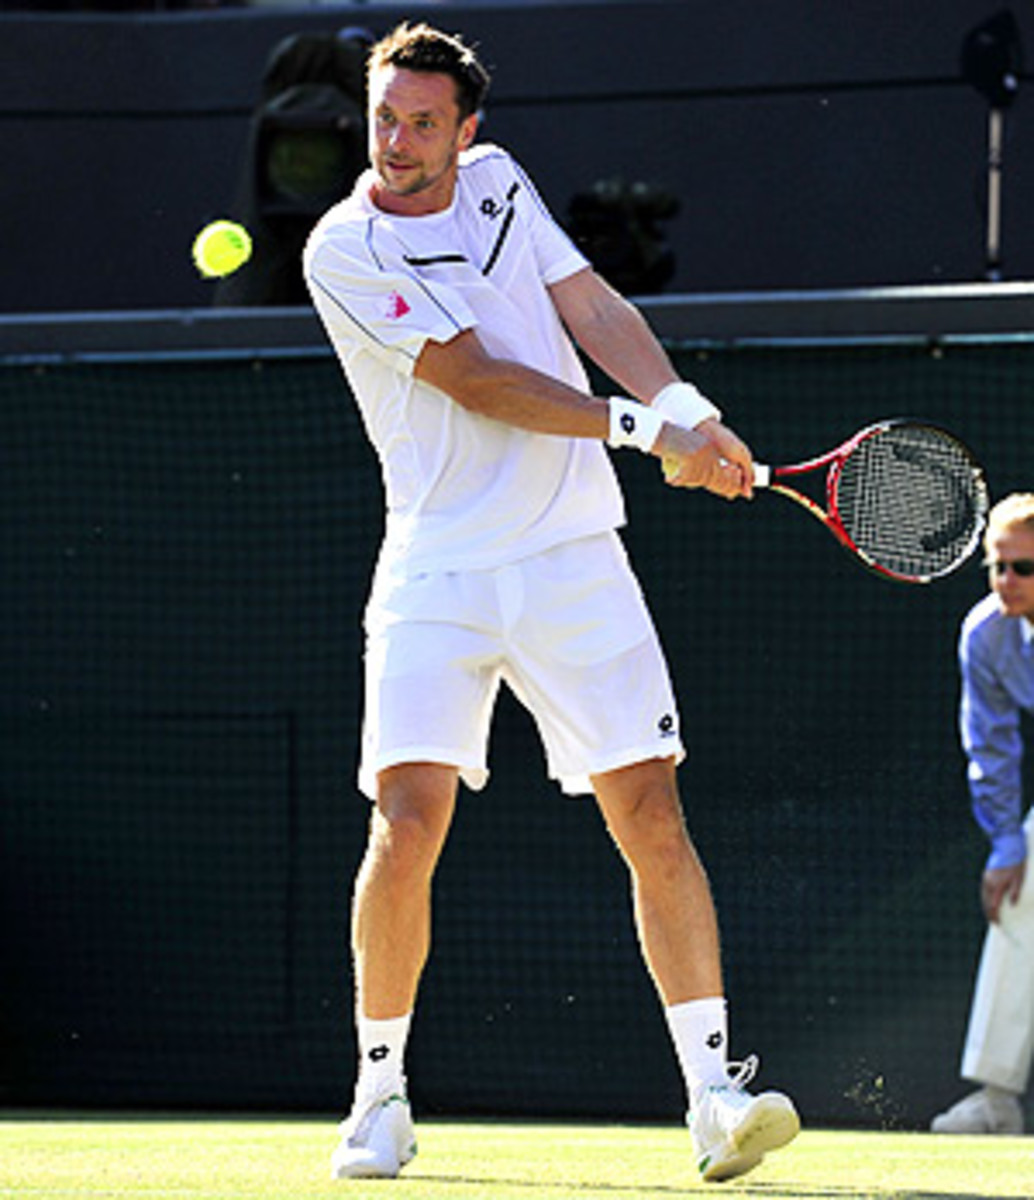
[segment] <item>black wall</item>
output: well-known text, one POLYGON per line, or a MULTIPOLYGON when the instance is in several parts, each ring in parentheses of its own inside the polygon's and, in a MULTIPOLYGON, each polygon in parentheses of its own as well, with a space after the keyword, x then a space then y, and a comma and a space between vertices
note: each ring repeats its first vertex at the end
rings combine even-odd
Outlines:
MULTIPOLYGON (((732 0, 713 5, 645 0, 638 3, 448 5, 428 10, 434 19, 475 39, 497 74, 485 136, 505 143, 526 163, 559 217, 573 194, 610 175, 653 181, 677 193, 682 211, 667 227, 678 258, 671 292, 729 291, 973 280, 984 277, 988 103, 960 74, 960 52, 966 33, 999 9, 993 0, 867 0, 850 3, 732 0)), ((0 193, 2 200, 0 312, 204 306, 213 290, 194 276, 188 249, 198 227, 235 205, 251 113, 267 56, 280 38, 295 31, 333 30, 359 19, 378 34, 411 12, 404 6, 369 4, 328 11, 241 10, 157 15, 0 15, 0 193)), ((1014 279, 1034 275, 1034 235, 1026 215, 1034 204, 1034 127, 1027 74, 1005 122, 1003 276, 1014 279)), ((1016 5, 1016 16, 1029 43, 1034 37, 1029 6, 1016 5)))
MULTIPOLYGON (((343 1108, 350 1092, 353 1054, 346 926, 350 881, 363 847, 368 806, 354 789, 361 683, 359 616, 380 528, 378 473, 336 366, 326 354, 300 359, 6 365, 0 374, 0 973, 0 1102, 10 1105, 343 1108)), ((986 588, 977 563, 928 589, 894 586, 866 574, 809 518, 775 495, 736 505, 665 490, 650 459, 618 455, 632 519, 626 536, 668 650, 692 753, 681 774, 688 817, 713 877, 724 934, 734 1053, 761 1052, 764 1082, 789 1088, 810 1123, 918 1126, 958 1094, 957 1063, 982 928, 976 889, 986 846, 970 818, 955 728, 955 640, 962 613, 986 588)), ((437 882, 436 947, 414 1029, 410 1077, 420 1112, 680 1118, 681 1102, 673 1055, 633 937, 626 878, 590 800, 567 800, 544 778, 541 751, 527 716, 505 700, 493 737, 493 779, 483 795, 465 795, 437 882)), ((679 365, 735 414, 737 429, 778 462, 833 444, 881 411, 916 411, 958 430, 985 463, 994 495, 1030 484, 1027 418, 1034 366, 1028 344, 682 350, 679 365)))

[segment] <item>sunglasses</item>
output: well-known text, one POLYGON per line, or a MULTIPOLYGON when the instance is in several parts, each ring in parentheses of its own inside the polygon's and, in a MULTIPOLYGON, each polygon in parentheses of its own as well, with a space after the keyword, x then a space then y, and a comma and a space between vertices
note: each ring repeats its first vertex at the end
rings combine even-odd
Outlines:
POLYGON ((994 575, 1001 576, 1011 569, 1014 574, 1021 578, 1028 578, 1034 576, 1034 559, 1019 559, 1015 560, 989 560, 985 564, 994 575))

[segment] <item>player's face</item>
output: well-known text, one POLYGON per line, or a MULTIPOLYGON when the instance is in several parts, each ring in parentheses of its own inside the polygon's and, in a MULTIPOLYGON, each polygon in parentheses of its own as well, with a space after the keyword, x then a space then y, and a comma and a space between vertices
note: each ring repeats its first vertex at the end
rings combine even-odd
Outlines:
POLYGON ((446 209, 453 199, 459 152, 470 144, 477 129, 476 115, 461 120, 454 81, 449 75, 412 71, 391 66, 376 71, 369 82, 370 122, 370 158, 378 178, 373 190, 373 201, 383 210, 404 215, 425 215, 446 209))
POLYGON ((1001 611, 1009 616, 1022 616, 1034 621, 1034 574, 1022 576, 1013 565, 1019 562, 1021 571, 1025 563, 1034 564, 1034 532, 1022 526, 1004 528, 989 542, 988 553, 990 584, 998 599, 1001 611))

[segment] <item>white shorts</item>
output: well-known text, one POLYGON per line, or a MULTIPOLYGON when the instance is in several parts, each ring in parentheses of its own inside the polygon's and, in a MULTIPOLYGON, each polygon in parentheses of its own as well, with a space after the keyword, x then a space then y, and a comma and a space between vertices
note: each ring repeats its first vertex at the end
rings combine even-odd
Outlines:
POLYGON ((618 534, 603 534, 558 546, 542 554, 493 570, 422 575, 399 583, 376 579, 366 614, 366 696, 359 786, 368 797, 375 798, 377 772, 407 762, 432 762, 457 766, 466 786, 479 790, 488 779, 487 755, 491 718, 501 682, 505 682, 534 717, 545 748, 549 774, 571 795, 592 791, 589 776, 652 758, 685 757, 674 694, 656 631, 618 534))

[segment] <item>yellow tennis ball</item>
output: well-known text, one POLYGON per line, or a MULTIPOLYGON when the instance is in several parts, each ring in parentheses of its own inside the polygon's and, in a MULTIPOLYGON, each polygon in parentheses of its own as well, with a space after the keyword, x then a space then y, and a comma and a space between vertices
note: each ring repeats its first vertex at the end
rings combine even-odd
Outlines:
POLYGON ((207 278, 219 278, 231 274, 248 261, 252 252, 252 240, 247 230, 240 224, 227 220, 216 220, 204 227, 195 238, 192 250, 194 262, 200 274, 207 278))

